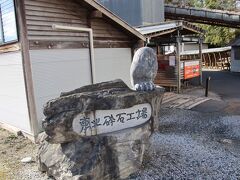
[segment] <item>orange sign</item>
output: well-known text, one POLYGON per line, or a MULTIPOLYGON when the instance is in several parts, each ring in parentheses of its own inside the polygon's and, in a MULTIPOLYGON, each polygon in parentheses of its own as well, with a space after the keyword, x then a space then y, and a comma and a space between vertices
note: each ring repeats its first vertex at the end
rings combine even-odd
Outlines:
POLYGON ((189 61, 185 62, 184 69, 184 79, 188 79, 200 76, 200 70, 199 61, 190 61, 188 62, 189 61))

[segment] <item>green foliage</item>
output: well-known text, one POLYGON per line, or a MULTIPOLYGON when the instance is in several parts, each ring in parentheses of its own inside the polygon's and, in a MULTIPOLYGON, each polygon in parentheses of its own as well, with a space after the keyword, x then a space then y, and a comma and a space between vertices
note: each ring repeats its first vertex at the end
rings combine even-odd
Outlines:
POLYGON ((212 9, 230 10, 234 10, 235 8, 236 0, 205 0, 204 7, 212 9))
MULTIPOLYGON (((206 35, 205 40, 206 42, 213 46, 224 46, 228 45, 231 40, 235 38, 235 29, 217 26, 203 25, 202 28, 206 31, 206 35)), ((204 2, 204 6, 205 8, 216 9, 229 10, 233 10, 235 7, 235 0, 205 0, 204 2)))
POLYGON ((202 27, 206 32, 205 38, 205 42, 209 43, 212 46, 220 47, 227 46, 230 42, 231 40, 235 38, 235 30, 231 28, 220 27, 218 26, 202 25, 202 27))
MULTIPOLYGON (((206 32, 205 38, 205 42, 210 44, 210 46, 216 47, 220 47, 228 45, 231 40, 234 39, 237 34, 240 34, 240 31, 235 29, 225 27, 206 25, 200 25, 202 29, 204 29, 206 32)), ((227 10, 233 10, 235 7, 236 0, 189 0, 190 3, 191 1, 191 6, 202 8, 216 9, 227 10)))

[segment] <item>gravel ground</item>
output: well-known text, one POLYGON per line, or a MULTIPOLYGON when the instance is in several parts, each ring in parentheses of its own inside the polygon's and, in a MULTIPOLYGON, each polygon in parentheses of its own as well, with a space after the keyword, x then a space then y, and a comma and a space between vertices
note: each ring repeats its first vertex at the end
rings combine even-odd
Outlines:
POLYGON ((160 132, 154 134, 151 138, 151 145, 149 151, 145 157, 145 161, 141 170, 137 174, 132 175, 130 179, 145 180, 172 179, 223 179, 240 180, 240 116, 228 116, 218 113, 202 113, 191 111, 172 109, 163 109, 162 114, 160 128, 160 132))
MULTIPOLYGON (((193 111, 176 109, 163 109, 160 121, 160 125, 159 132, 152 135, 150 148, 144 159, 144 163, 140 171, 132 175, 130 179, 143 180, 176 179, 223 179, 240 180, 240 116, 231 116, 221 113, 202 113, 193 111)), ((35 158, 37 151, 37 146, 22 136, 17 137, 6 131, 0 129, 0 180, 4 177, 8 180, 44 180, 48 179, 46 175, 39 172, 37 168, 37 164, 35 158), (21 163, 21 159, 29 156, 33 157, 34 162, 25 164, 21 163)))
POLYGON ((16 136, 2 129, 0 129, 0 180, 44 180, 48 179, 45 174, 39 173, 36 161, 37 146, 27 139, 22 136, 16 136), (32 162, 30 163, 21 163, 21 160, 26 157, 32 157, 32 162))

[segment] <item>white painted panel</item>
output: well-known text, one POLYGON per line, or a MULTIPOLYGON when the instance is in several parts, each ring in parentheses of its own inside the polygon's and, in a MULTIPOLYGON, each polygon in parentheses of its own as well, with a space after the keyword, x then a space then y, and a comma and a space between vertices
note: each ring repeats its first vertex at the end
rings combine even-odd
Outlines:
POLYGON ((130 68, 132 59, 131 54, 131 49, 129 48, 98 48, 94 50, 95 54, 95 65, 96 83, 101 82, 118 79, 122 79, 126 84, 130 86, 130 68))
MULTIPOLYGON (((199 45, 198 44, 188 43, 183 43, 181 47, 182 52, 185 51, 195 50, 199 50, 199 45)), ((208 49, 208 45, 207 44, 203 44, 202 47, 202 49, 208 49)))
POLYGON ((31 131, 29 118, 27 102, 24 77, 23 73, 22 60, 21 52, 12 52, 10 53, 0 54, 0 82, 1 86, 0 91, 0 122, 13 126, 30 134, 31 134, 31 131))
POLYGON ((151 105, 147 103, 143 104, 139 104, 131 107, 130 108, 114 110, 99 110, 93 111, 87 114, 85 113, 81 113, 76 116, 73 120, 72 125, 72 129, 77 133, 82 136, 91 136, 101 134, 109 133, 129 128, 137 126, 142 124, 146 122, 151 118, 152 110, 151 105))
POLYGON ((240 72, 240 59, 235 59, 234 52, 235 49, 233 48, 231 52, 231 71, 234 72, 240 72))
POLYGON ((44 117, 43 113, 43 107, 45 103, 49 100, 54 98, 59 97, 60 93, 72 90, 78 88, 82 86, 91 84, 91 70, 89 54, 89 49, 59 49, 57 50, 30 50, 30 57, 32 65, 33 82, 34 86, 34 92, 36 104, 38 119, 40 127, 42 122, 41 122, 44 117))

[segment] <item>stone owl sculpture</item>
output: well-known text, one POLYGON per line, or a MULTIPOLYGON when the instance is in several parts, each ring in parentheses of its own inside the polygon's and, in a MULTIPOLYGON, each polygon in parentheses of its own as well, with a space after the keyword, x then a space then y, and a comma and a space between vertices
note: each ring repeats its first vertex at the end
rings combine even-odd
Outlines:
POLYGON ((157 58, 156 54, 152 48, 147 47, 143 47, 143 48, 138 49, 134 55, 130 70, 130 79, 134 90, 141 91, 151 91, 155 89, 154 80, 157 74, 158 66, 157 58))

